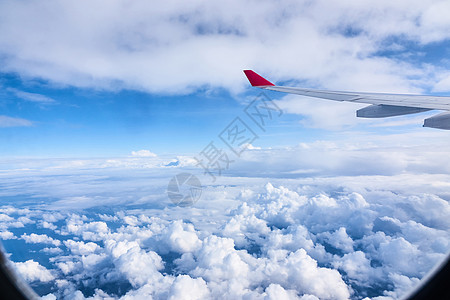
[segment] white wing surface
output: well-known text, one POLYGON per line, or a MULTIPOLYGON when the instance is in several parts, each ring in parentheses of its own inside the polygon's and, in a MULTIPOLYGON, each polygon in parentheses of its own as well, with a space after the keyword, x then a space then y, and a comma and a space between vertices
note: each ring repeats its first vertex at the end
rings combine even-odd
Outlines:
MULTIPOLYGON (((328 90, 321 90, 293 87, 277 86, 272 83, 251 70, 243 70, 252 86, 264 89, 287 93, 338 101, 342 101, 372 104, 368 106, 357 111, 357 117, 374 118, 378 118, 396 116, 417 113, 430 110, 439 110, 450 111, 450 97, 437 96, 399 94, 375 93, 334 91, 328 90)), ((427 127, 450 130, 450 112, 444 112, 425 120, 424 127, 427 127)))

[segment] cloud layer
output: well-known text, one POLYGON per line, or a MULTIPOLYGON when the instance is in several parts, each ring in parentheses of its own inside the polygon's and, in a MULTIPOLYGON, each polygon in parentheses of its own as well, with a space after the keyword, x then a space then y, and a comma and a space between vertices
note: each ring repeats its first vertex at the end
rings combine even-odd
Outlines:
MULTIPOLYGON (((88 171, 82 166, 85 180, 77 181, 76 169, 46 176, 51 187, 58 186, 65 199, 59 200, 54 187, 45 205, 22 209, 4 205, 0 210, 0 226, 5 245, 17 267, 27 281, 44 296, 70 299, 88 297, 126 299, 175 299, 181 295, 195 299, 358 299, 366 297, 373 299, 397 299, 416 286, 421 278, 450 251, 449 232, 448 175, 419 175, 324 177, 295 179, 223 177, 220 185, 205 185, 201 201, 191 208, 174 207, 168 199, 157 196, 158 185, 165 185, 163 167, 157 167, 158 175, 151 179, 149 171, 131 176, 122 169, 109 179, 94 169, 88 171), (16 260, 14 247, 30 247, 26 260, 16 260), (104 193, 108 186, 113 189, 114 198, 104 193), (143 197, 138 190, 150 193, 151 197, 143 197), (78 192, 84 190, 83 200, 78 192), (95 192, 86 193, 95 186, 95 192), (130 187, 134 196, 129 198, 130 187), (67 189, 72 184, 76 189, 67 189), (59 180, 66 177, 64 184, 59 180)), ((28 191, 44 196, 46 188, 41 183, 40 193, 29 185, 28 191)), ((9 177, 23 188, 24 179, 9 177)), ((8 189, 10 198, 15 189, 8 189)), ((179 171, 172 166, 168 170, 179 171)))
POLYGON ((444 41, 449 38, 448 19, 444 13, 448 7, 447 1, 365 1, 361 2, 345 1, 331 4, 327 1, 300 1, 284 0, 280 2, 262 1, 229 1, 225 3, 202 1, 189 2, 173 1, 157 5, 144 1, 92 1, 84 5, 76 1, 54 1, 48 3, 3 1, 0 7, 0 49, 3 72, 17 72, 21 75, 42 78, 53 82, 82 87, 92 87, 113 89, 128 88, 160 93, 187 93, 196 88, 213 87, 224 87, 233 91, 240 91, 246 82, 240 71, 245 68, 254 68, 277 79, 292 79, 309 80, 311 85, 323 85, 329 88, 404 91, 415 91, 424 87, 432 89, 434 84, 429 82, 430 78, 437 83, 435 89, 448 90, 448 73, 441 69, 439 63, 433 66, 408 63, 407 45, 413 43, 420 45, 444 41), (387 51, 393 53, 394 57, 378 56, 387 51))

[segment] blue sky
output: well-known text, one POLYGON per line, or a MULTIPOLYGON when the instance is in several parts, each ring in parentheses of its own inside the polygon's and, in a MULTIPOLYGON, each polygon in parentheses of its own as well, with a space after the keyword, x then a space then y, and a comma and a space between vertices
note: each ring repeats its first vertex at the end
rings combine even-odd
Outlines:
MULTIPOLYGON (((1 131, 2 144, 0 150, 4 156, 47 157, 96 157, 129 155, 132 150, 148 149, 160 155, 191 154, 198 152, 213 139, 237 116, 243 116, 245 107, 260 94, 259 90, 249 87, 247 91, 237 96, 231 94, 222 88, 207 90, 198 90, 186 95, 164 95, 131 90, 112 91, 54 85, 47 81, 36 79, 22 79, 16 74, 8 74, 2 73, 2 115, 31 121, 27 126, 3 127, 1 131)), ((258 139, 254 146, 272 147, 290 145, 296 141, 307 142, 319 136, 326 136, 326 132, 310 128, 305 130, 299 123, 301 116, 286 114, 275 123, 272 123, 265 132, 257 129, 258 139)), ((264 93, 275 100, 281 96, 275 92, 264 93)))
POLYGON ((23 91, 45 95, 55 100, 53 104, 45 105, 20 99, 14 92, 4 92, 5 103, 3 107, 6 115, 16 116, 32 121, 33 126, 2 128, 2 138, 10 144, 3 143, 2 152, 10 155, 17 153, 27 156, 41 155, 72 156, 95 156, 128 155, 132 150, 147 149, 160 153, 175 153, 182 147, 187 152, 195 150, 191 147, 218 132, 218 127, 223 126, 220 122, 234 113, 240 106, 227 95, 210 97, 200 93, 176 96, 162 96, 136 91, 127 90, 111 92, 67 87, 60 89, 47 85, 30 86, 20 80, 7 78, 4 82, 8 86, 23 91))
MULTIPOLYGON (((409 4, 371 3, 364 7, 354 3, 326 5, 322 0, 315 3, 285 1, 278 6, 266 1, 258 5, 234 1, 230 4, 199 3, 174 7, 168 4, 157 9, 142 3, 112 2, 107 9, 88 15, 72 7, 73 3, 59 3, 56 9, 48 9, 50 4, 33 2, 26 4, 6 1, 2 5, 0 28, 0 90, 1 104, 0 152, 3 156, 74 157, 122 156, 141 149, 147 149, 155 153, 175 155, 196 153, 218 134, 260 92, 249 87, 241 70, 251 68, 278 83, 344 90, 446 94, 450 89, 447 18, 440 13, 448 8, 445 2, 417 3, 417 9, 409 4)), ((293 98, 275 93, 270 93, 286 114, 261 137, 256 145, 264 148, 288 146, 315 140, 335 140, 352 134, 387 134, 421 130, 421 116, 396 118, 389 128, 376 120, 357 120, 353 113, 360 106, 314 101, 301 97, 293 98)), ((102 6, 102 1, 94 1, 92 7, 102 6)))
MULTIPOLYGON (((130 154, 131 150, 148 149, 158 154, 191 154, 199 151, 222 131, 234 117, 242 115, 247 103, 242 103, 223 89, 209 93, 200 90, 187 95, 160 95, 130 90, 110 91, 69 87, 55 87, 47 82, 22 80, 17 76, 3 73, 2 110, 4 115, 30 120, 29 126, 15 126, 2 128, 1 137, 3 141, 1 150, 4 156, 66 157, 83 157, 122 156, 130 154), (52 100, 51 103, 32 101, 23 98, 23 92, 36 96, 42 95, 52 100)), ((299 117, 285 116, 278 123, 273 125, 267 133, 259 132, 258 145, 278 145, 288 142, 293 136, 305 134, 298 124, 299 117)), ((244 100, 258 97, 259 91, 253 90, 239 97, 244 100)), ((276 92, 266 94, 277 96, 276 92)))

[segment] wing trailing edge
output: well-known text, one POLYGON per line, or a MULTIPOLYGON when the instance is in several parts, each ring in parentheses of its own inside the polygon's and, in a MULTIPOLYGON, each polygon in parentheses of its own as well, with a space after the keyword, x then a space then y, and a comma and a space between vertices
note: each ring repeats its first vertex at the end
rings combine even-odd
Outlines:
MULTIPOLYGON (((360 103, 366 103, 370 105, 357 111, 357 116, 367 118, 380 118, 404 115, 418 113, 431 110, 441 110, 450 111, 450 97, 421 95, 401 94, 376 93, 336 91, 280 86, 275 85, 252 70, 243 70, 252 86, 268 90, 319 98, 336 101, 342 101, 360 103)), ((442 129, 450 130, 450 113, 444 113, 432 117, 425 120, 424 127, 428 127, 442 129)))

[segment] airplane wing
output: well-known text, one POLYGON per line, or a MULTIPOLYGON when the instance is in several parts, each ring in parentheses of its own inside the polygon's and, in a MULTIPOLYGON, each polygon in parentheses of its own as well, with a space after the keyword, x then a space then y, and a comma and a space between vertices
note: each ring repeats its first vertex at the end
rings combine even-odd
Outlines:
MULTIPOLYGON (((367 118, 379 118, 403 115, 417 113, 432 110, 441 110, 450 111, 450 97, 419 95, 377 93, 353 92, 322 90, 292 87, 277 86, 272 83, 251 70, 243 70, 252 86, 268 90, 301 95, 337 101, 345 101, 359 103, 366 103, 370 105, 357 111, 357 116, 367 118)), ((445 112, 436 115, 425 120, 423 127, 427 127, 450 130, 450 112, 445 112)))

